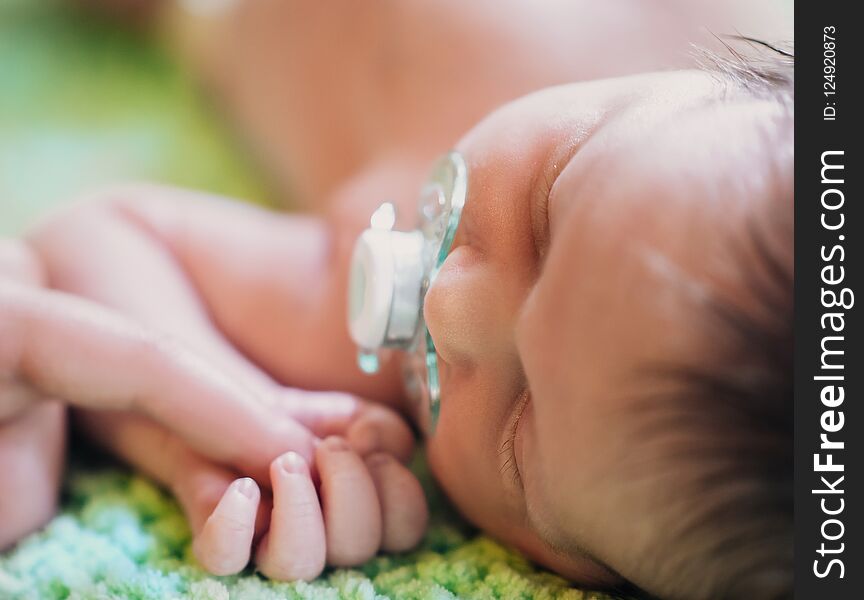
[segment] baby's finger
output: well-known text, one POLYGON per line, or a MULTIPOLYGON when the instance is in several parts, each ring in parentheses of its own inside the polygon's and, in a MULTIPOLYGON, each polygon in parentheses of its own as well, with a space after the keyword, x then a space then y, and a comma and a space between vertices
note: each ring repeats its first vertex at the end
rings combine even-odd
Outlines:
POLYGON ((195 538, 193 549, 198 562, 209 572, 215 575, 230 575, 241 571, 248 563, 255 530, 256 517, 261 494, 257 485, 251 478, 242 478, 236 480, 229 486, 195 538))
POLYGON ((406 468, 386 453, 375 453, 366 458, 366 464, 375 483, 382 513, 383 525, 381 546, 384 551, 401 552, 415 547, 421 540, 427 527, 429 514, 424 494, 417 478, 406 468))
POLYGON ((178 437, 165 428, 142 416, 119 412, 77 410, 72 413, 76 425, 98 444, 171 490, 182 504, 194 533, 200 531, 209 516, 230 484, 236 477, 232 472, 207 461, 195 453, 178 437))
MULTIPOLYGON (((141 416, 103 411, 76 411, 76 423, 98 443, 138 469, 146 473, 175 494, 183 509, 194 535, 199 534, 236 476, 233 472, 211 462, 196 453, 178 437, 163 427, 141 416)), ((265 497, 259 504, 255 533, 259 536, 267 525, 269 508, 265 497)))
POLYGON ((235 475, 231 472, 211 463, 184 446, 181 440, 175 442, 176 454, 176 466, 169 475, 170 480, 166 483, 175 494, 188 520, 194 536, 193 551, 196 558, 203 568, 215 575, 230 575, 240 571, 248 564, 254 539, 266 529, 268 523, 269 503, 262 496, 258 485, 250 478, 234 479, 235 475))
POLYGON ((374 483, 363 461, 342 438, 330 437, 319 445, 316 452, 316 461, 321 480, 321 494, 326 532, 327 563, 335 566, 352 566, 360 564, 374 556, 381 544, 382 532, 381 510, 374 483))
POLYGON ((268 577, 279 580, 309 580, 319 576, 325 565, 326 553, 324 523, 317 493, 311 478, 309 469, 302 457, 293 452, 288 452, 272 462, 270 471, 273 490, 273 508, 270 530, 262 540, 257 553, 256 562, 259 570, 268 577))

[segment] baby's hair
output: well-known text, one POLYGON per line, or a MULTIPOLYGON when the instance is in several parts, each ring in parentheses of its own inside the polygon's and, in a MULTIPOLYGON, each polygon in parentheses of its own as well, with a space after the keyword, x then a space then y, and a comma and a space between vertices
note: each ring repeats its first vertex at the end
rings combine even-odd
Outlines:
MULTIPOLYGON (((651 373, 676 390, 642 402, 648 423, 645 429, 647 442, 686 426, 697 441, 669 450, 670 465, 690 478, 679 489, 678 529, 672 534, 675 548, 660 549, 655 555, 658 575, 667 589, 678 589, 689 598, 723 599, 754 598, 774 600, 792 597, 793 573, 793 281, 793 210, 790 174, 779 187, 778 198, 769 198, 769 217, 752 221, 748 230, 733 242, 732 257, 740 267, 741 280, 750 300, 744 304, 714 297, 705 304, 706 330, 715 344, 708 364, 662 365, 651 373)), ((723 40, 730 56, 722 56, 699 50, 701 63, 722 78, 731 96, 747 95, 775 99, 787 109, 790 133, 793 110, 792 52, 754 39, 737 36, 723 40), (741 43, 756 51, 756 60, 736 47, 741 43)), ((647 599, 654 597, 630 584, 618 590, 621 597, 647 599)), ((791 135, 780 135, 784 143, 791 143, 791 135)))
POLYGON ((758 39, 741 35, 715 36, 727 51, 723 55, 700 46, 694 46, 693 53, 695 59, 702 69, 717 75, 722 82, 737 90, 745 90, 754 95, 772 97, 789 104, 794 98, 794 54, 790 45, 783 43, 772 44, 758 39))

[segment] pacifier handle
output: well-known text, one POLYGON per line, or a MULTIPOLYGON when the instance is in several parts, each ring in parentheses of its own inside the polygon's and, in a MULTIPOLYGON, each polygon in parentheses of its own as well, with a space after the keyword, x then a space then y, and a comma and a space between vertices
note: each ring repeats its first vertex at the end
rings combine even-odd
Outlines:
MULTIPOLYGON (((371 227, 362 233, 355 244, 349 283, 349 329, 353 339, 366 354, 373 353, 379 348, 407 348, 415 337, 418 329, 422 307, 422 287, 426 273, 423 254, 425 239, 419 230, 407 232, 392 230, 395 223, 395 209, 391 203, 384 203, 376 210, 371 219, 371 227)), ((361 369, 374 372, 371 357, 361 362, 361 369)))

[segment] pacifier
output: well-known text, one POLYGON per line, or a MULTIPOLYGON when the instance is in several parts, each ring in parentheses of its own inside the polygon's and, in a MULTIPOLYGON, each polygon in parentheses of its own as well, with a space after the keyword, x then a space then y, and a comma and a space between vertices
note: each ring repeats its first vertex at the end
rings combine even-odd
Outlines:
POLYGON ((358 365, 363 372, 373 374, 379 370, 382 355, 390 349, 409 353, 403 367, 407 394, 414 400, 426 404, 429 420, 425 427, 431 434, 437 421, 440 405, 440 392, 437 354, 431 337, 423 319, 423 304, 425 295, 450 251, 467 194, 467 167, 460 153, 450 152, 436 162, 431 175, 421 190, 416 229, 409 231, 395 231, 396 211, 392 203, 383 203, 372 215, 370 225, 358 238, 352 255, 348 293, 348 318, 350 335, 358 347, 358 365))

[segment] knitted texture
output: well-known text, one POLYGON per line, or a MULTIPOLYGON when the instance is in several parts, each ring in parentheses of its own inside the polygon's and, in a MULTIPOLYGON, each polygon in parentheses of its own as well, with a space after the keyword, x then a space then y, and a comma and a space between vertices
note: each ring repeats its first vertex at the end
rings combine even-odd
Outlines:
POLYGON ((214 600, 351 599, 433 599, 466 598, 491 599, 605 600, 605 596, 573 589, 560 577, 535 569, 522 557, 482 535, 474 534, 450 515, 432 494, 433 523, 420 548, 407 554, 378 556, 358 569, 329 570, 312 583, 274 583, 250 571, 231 577, 212 577, 197 567, 191 553, 189 527, 174 499, 142 477, 113 469, 92 469, 74 470, 67 479, 65 509, 42 531, 30 536, 0 560, 0 596, 3 600, 58 599, 214 600))

